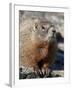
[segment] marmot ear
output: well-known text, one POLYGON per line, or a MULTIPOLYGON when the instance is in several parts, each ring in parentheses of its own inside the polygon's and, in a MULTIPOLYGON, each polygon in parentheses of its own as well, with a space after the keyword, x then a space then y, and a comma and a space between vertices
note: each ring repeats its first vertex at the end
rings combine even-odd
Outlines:
POLYGON ((35 23, 35 29, 38 29, 38 25, 39 24, 35 23))
POLYGON ((35 29, 38 29, 38 25, 40 21, 37 19, 34 20, 34 25, 35 29))
POLYGON ((33 26, 34 29, 33 30, 34 32, 37 31, 38 27, 38 24, 36 23, 34 23, 34 28, 33 26))

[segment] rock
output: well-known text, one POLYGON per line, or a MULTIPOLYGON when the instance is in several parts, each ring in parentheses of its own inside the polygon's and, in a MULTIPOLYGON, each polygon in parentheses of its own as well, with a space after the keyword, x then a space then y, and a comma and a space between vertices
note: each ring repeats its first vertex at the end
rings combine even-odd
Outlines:
POLYGON ((27 75, 23 73, 19 73, 19 79, 26 79, 27 75))
POLYGON ((28 74, 26 78, 28 79, 35 78, 36 78, 36 75, 33 73, 29 73, 31 74, 28 74))

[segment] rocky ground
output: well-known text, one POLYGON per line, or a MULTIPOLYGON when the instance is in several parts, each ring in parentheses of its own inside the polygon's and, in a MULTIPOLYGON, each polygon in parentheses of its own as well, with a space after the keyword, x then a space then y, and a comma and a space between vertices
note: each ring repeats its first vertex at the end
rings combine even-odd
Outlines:
POLYGON ((46 75, 47 74, 43 75, 44 74, 40 75, 42 74, 29 73, 28 74, 22 73, 20 71, 19 75, 19 79, 27 79, 40 78, 48 78, 59 77, 63 77, 64 73, 64 71, 58 71, 60 70, 56 71, 53 71, 46 75))

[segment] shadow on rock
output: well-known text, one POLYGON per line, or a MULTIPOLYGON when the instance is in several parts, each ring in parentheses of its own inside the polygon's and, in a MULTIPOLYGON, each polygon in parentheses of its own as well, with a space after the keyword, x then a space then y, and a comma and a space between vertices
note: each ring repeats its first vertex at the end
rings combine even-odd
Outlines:
POLYGON ((64 43, 64 39, 61 34, 62 33, 58 32, 56 34, 57 42, 60 43, 64 43))
POLYGON ((56 57, 55 62, 50 68, 53 70, 64 70, 64 51, 63 51, 59 49, 57 54, 56 57))

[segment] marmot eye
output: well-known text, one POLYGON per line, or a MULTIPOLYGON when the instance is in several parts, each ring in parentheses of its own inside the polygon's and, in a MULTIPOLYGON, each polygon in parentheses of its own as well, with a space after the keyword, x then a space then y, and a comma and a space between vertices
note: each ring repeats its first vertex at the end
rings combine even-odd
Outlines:
POLYGON ((34 27, 37 29, 37 26, 34 27))
POLYGON ((43 27, 42 25, 42 29, 45 29, 44 25, 43 27))

